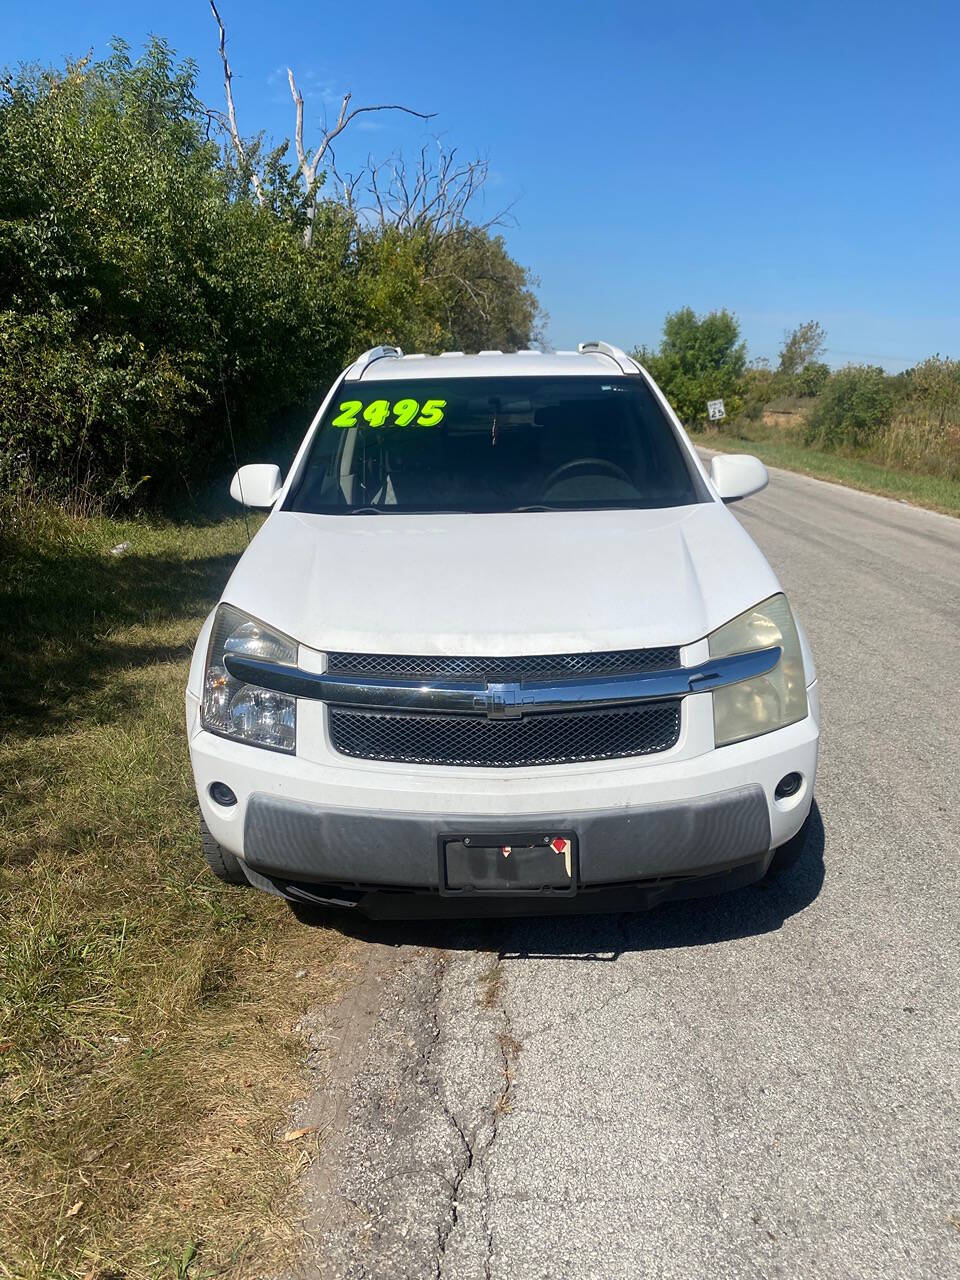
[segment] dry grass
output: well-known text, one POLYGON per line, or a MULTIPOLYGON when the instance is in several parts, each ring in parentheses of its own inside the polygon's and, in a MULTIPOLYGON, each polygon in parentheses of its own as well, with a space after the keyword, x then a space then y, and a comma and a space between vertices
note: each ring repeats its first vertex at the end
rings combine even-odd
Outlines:
POLYGON ((260 1269, 279 1262, 294 1225, 283 1225, 283 1206, 303 1153, 277 1138, 300 1084, 296 1024, 302 1010, 333 990, 352 954, 340 935, 298 924, 278 901, 221 886, 207 874, 198 854, 195 807, 182 727, 182 694, 190 643, 244 541, 242 521, 167 525, 72 519, 53 512, 7 509, 0 544, 0 610, 6 659, 0 677, 0 1272, 10 1277, 187 1277, 260 1269), (111 558, 108 548, 127 539, 130 553, 111 558))
MULTIPOLYGON (((929 472, 920 465, 910 466, 901 460, 909 455, 904 439, 897 439, 885 453, 879 445, 873 451, 829 450, 803 444, 803 428, 775 426, 765 423, 739 420, 723 431, 694 436, 695 443, 715 450, 753 453, 772 466, 787 469, 869 492, 898 499, 956 516, 960 515, 960 465, 951 471, 941 455, 935 455, 929 472)), ((899 429, 896 421, 891 427, 891 433, 899 429)))
POLYGON ((801 449, 811 455, 811 467, 822 471, 831 455, 848 477, 855 478, 860 463, 861 487, 901 495, 905 484, 912 489, 911 500, 925 501, 920 495, 927 493, 933 500, 925 504, 955 511, 952 499, 960 483, 960 405, 955 396, 950 401, 930 407, 918 399, 903 401, 891 422, 869 445, 827 449, 817 444, 807 445, 805 438, 807 420, 817 402, 812 399, 778 399, 766 405, 758 421, 739 420, 730 424, 720 435, 751 440, 766 447, 779 446, 800 456, 801 449), (881 474, 901 472, 905 478, 901 483, 881 474))
POLYGON ((934 417, 915 412, 899 414, 892 422, 872 453, 882 463, 921 473, 944 476, 960 481, 960 421, 934 417))

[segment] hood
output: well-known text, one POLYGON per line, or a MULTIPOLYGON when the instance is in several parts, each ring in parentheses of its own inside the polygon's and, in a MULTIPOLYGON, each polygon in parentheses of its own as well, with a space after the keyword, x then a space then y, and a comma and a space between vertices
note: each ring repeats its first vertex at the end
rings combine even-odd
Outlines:
POLYGON ((278 511, 267 519, 235 569, 222 598, 313 649, 365 652, 502 656, 677 645, 693 642, 780 588, 759 549, 724 506, 713 502, 665 510, 419 515, 315 515, 278 511))

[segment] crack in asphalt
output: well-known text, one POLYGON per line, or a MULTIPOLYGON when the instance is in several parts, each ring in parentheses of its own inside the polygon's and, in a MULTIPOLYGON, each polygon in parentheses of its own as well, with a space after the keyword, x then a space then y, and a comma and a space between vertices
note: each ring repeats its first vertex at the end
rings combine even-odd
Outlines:
MULTIPOLYGON (((508 1110, 514 1075, 514 1063, 521 1047, 515 1036, 503 996, 503 961, 494 955, 492 965, 481 977, 482 990, 477 997, 485 1011, 494 1015, 501 1024, 495 1035, 499 1056, 499 1081, 488 1093, 483 1112, 473 1125, 466 1126, 446 1100, 443 1078, 436 1081, 436 1096, 446 1118, 459 1138, 462 1154, 450 1190, 449 1211, 444 1222, 438 1225, 438 1244, 435 1273, 437 1280, 444 1280, 448 1245, 461 1224, 460 1194, 465 1181, 473 1171, 480 1180, 478 1208, 485 1251, 482 1265, 484 1280, 490 1280, 494 1253, 493 1227, 490 1218, 491 1186, 487 1161, 498 1137, 500 1117, 508 1110)), ((438 978, 434 1006, 434 1024, 437 1029, 437 1044, 440 1040, 440 1004, 447 961, 441 954, 437 963, 438 978)))
MULTIPOLYGON (((307 1219, 313 1241, 302 1270, 314 1275, 322 1257, 324 1280, 424 1280, 493 1280, 496 1247, 491 1196, 497 1184, 488 1167, 511 1105, 516 1062, 521 1046, 505 1002, 505 964, 496 952, 469 948, 450 950, 421 947, 381 958, 377 1009, 356 1058, 359 1070, 346 1082, 342 1110, 347 1116, 340 1138, 305 1179, 307 1219)), ((324 1029, 317 1027, 314 1044, 324 1044, 324 1029)))

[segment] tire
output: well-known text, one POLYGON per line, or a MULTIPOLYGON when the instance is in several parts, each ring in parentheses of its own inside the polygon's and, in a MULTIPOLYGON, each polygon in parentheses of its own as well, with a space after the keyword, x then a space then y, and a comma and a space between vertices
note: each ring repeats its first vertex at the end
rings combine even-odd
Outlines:
POLYGON ((201 816, 201 840, 203 857, 208 867, 217 879, 224 883, 235 886, 249 887, 249 883, 237 858, 219 845, 212 835, 201 816))
POLYGON ((813 808, 810 812, 798 832, 784 844, 776 849, 768 869, 768 875, 775 875, 785 872, 794 867, 804 853, 810 832, 813 808))

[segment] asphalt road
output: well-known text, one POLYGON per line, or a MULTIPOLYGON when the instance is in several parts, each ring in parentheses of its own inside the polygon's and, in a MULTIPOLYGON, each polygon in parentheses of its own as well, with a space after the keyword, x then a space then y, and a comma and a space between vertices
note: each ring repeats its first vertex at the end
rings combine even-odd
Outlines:
POLYGON ((735 509, 773 564, 807 627, 822 680, 823 743, 817 793, 822 824, 810 852, 793 871, 773 882, 715 899, 667 906, 645 915, 419 928, 370 926, 367 975, 344 1009, 314 1021, 312 1062, 329 1085, 302 1109, 325 1128, 324 1157, 308 1175, 309 1269, 322 1276, 523 1280, 602 1278, 933 1277, 960 1275, 960 930, 958 784, 960 780, 960 521, 777 471, 768 490, 735 509))

